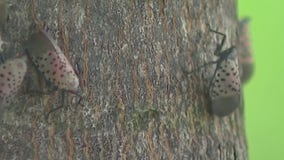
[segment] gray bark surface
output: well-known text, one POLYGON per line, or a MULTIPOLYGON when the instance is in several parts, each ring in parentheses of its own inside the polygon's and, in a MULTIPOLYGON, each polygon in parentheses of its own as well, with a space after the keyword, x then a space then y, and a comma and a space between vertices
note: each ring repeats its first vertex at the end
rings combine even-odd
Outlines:
POLYGON ((84 97, 78 105, 79 96, 69 92, 55 91, 50 94, 30 94, 27 88, 49 90, 49 86, 37 76, 36 70, 31 65, 22 88, 12 105, 1 109, 0 118, 0 159, 6 160, 11 159, 87 159, 225 159, 247 159, 247 150, 242 109, 238 109, 231 115, 221 118, 212 115, 207 112, 209 98, 205 93, 208 82, 208 72, 213 69, 205 68, 190 75, 185 75, 183 70, 190 71, 214 58, 213 51, 222 38, 208 32, 208 23, 213 28, 227 35, 226 48, 237 43, 237 5, 235 0, 148 0, 142 1, 126 0, 73 0, 69 1, 41 0, 34 0, 22 1, 11 0, 8 12, 8 20, 5 26, 4 39, 10 43, 3 53, 7 57, 12 57, 19 51, 23 51, 23 42, 38 29, 42 28, 43 23, 48 26, 50 35, 57 40, 58 44, 79 74, 82 90, 79 94, 84 97), (61 106, 65 107, 54 112, 46 120, 45 115, 54 108, 61 106))

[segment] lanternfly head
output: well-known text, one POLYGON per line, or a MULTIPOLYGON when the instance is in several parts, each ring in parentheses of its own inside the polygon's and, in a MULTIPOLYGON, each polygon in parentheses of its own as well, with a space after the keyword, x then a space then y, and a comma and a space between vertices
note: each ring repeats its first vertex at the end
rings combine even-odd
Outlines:
POLYGON ((72 66, 66 57, 62 52, 53 39, 44 31, 40 31, 32 35, 30 38, 25 44, 26 49, 29 56, 32 61, 40 72, 42 72, 47 80, 52 82, 56 86, 61 89, 65 90, 76 91, 79 86, 79 80, 72 66))

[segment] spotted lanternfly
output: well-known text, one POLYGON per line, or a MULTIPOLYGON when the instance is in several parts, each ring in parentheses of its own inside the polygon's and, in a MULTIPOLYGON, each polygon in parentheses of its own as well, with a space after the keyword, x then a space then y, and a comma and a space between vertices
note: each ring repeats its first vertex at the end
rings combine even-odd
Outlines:
POLYGON ((214 53, 218 58, 217 60, 209 63, 210 64, 217 64, 212 77, 210 81, 209 88, 208 92, 211 99, 211 106, 210 111, 214 114, 221 116, 225 116, 233 112, 236 108, 240 106, 241 101, 240 88, 240 80, 238 64, 237 53, 235 47, 231 47, 225 50, 221 51, 222 48, 226 39, 226 35, 224 34, 210 29, 211 32, 221 35, 223 38, 221 43, 217 45, 217 47, 214 53))
POLYGON ((250 20, 247 16, 247 18, 245 18, 239 22, 239 34, 238 45, 238 49, 239 55, 238 53, 239 58, 240 68, 240 73, 241 81, 242 83, 246 83, 252 77, 254 70, 254 66, 253 53, 251 48, 251 44, 249 30, 249 24, 250 20))
POLYGON ((26 57, 27 56, 23 56, 23 57, 7 60, 1 65, 0 66, 0 105, 1 107, 6 106, 10 104, 12 99, 15 95, 20 87, 21 83, 22 83, 27 70, 26 57))
POLYGON ((65 56, 61 50, 50 36, 49 37, 45 31, 40 31, 30 36, 32 37, 25 43, 26 50, 30 58, 40 72, 42 72, 47 80, 51 82, 60 89, 71 91, 76 91, 79 86, 79 80, 67 58, 65 56))

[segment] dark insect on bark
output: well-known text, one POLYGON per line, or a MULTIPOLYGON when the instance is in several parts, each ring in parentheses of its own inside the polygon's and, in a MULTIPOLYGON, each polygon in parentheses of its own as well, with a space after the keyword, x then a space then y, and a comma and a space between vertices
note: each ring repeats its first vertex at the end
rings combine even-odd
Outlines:
POLYGON ((209 84, 208 94, 209 94, 211 100, 211 104, 209 110, 214 114, 221 116, 225 116, 233 112, 236 108, 240 106, 241 101, 240 88, 240 78, 238 65, 238 61, 236 49, 234 46, 231 47, 222 51, 223 46, 226 39, 226 35, 217 31, 210 29, 210 33, 211 32, 221 35, 223 37, 221 43, 217 45, 214 55, 220 57, 215 61, 210 62, 209 64, 217 64, 212 77, 209 84))
POLYGON ((209 31, 222 36, 222 40, 220 44, 218 44, 213 54, 218 57, 218 59, 207 63, 190 72, 185 71, 186 75, 192 73, 201 68, 207 67, 207 66, 215 64, 216 67, 210 80, 209 85, 207 92, 210 98, 210 107, 208 108, 209 112, 222 117, 228 115, 234 111, 238 107, 241 105, 241 96, 240 91, 241 87, 240 86, 241 84, 239 70, 238 60, 236 48, 233 46, 224 50, 222 50, 226 39, 226 35, 220 32, 213 30, 209 27, 209 31))

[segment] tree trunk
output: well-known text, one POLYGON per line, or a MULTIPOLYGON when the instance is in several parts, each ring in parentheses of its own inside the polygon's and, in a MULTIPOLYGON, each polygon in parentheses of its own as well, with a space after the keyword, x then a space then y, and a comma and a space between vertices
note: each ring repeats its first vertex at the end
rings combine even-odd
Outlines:
POLYGON ((55 91, 50 94, 32 94, 26 90, 31 83, 43 90, 48 90, 49 85, 41 85, 36 78, 36 71, 31 65, 21 90, 15 99, 15 103, 8 107, 2 108, 0 127, 0 159, 96 159, 243 159, 247 159, 247 150, 242 109, 238 109, 232 114, 222 118, 209 114, 206 109, 210 99, 205 93, 208 83, 208 68, 201 69, 190 75, 185 75, 183 70, 190 71, 199 66, 214 59, 213 52, 221 38, 207 31, 209 26, 227 35, 226 48, 236 44, 237 40, 237 23, 236 0, 149 0, 141 1, 87 0, 59 1, 47 0, 43 1, 39 0, 21 1, 11 0, 8 10, 8 19, 5 25, 4 37, 9 43, 9 47, 3 54, 12 58, 16 52, 24 50, 23 42, 44 23, 48 26, 50 35, 57 40, 58 44, 78 72, 81 83, 81 90, 80 94, 83 98, 69 92, 55 91), (61 105, 65 107, 51 113, 47 120, 45 116, 48 112, 61 105))

